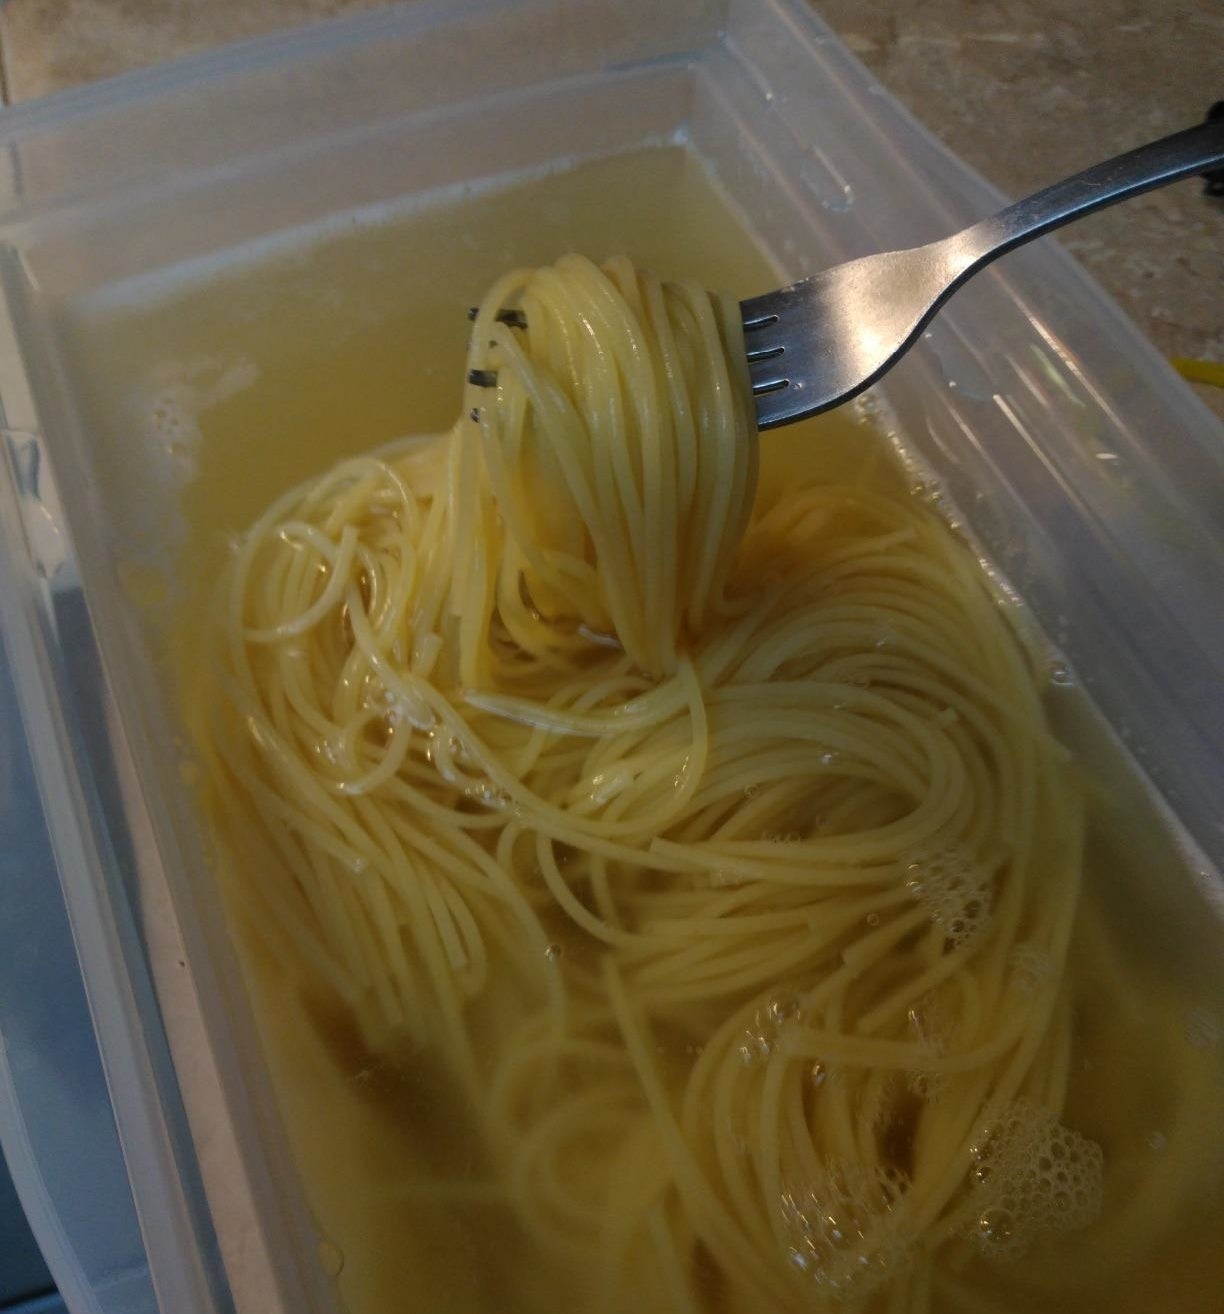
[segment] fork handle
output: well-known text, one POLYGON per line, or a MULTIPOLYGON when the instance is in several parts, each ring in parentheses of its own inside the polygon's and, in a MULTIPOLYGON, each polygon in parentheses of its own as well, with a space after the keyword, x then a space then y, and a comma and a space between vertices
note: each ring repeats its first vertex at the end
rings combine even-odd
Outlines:
POLYGON ((1224 162, 1224 121, 1216 120, 1191 127, 1119 155, 1054 184, 963 230, 954 241, 963 262, 962 277, 1011 249, 1074 220, 1128 198, 1188 176, 1204 173, 1224 162))

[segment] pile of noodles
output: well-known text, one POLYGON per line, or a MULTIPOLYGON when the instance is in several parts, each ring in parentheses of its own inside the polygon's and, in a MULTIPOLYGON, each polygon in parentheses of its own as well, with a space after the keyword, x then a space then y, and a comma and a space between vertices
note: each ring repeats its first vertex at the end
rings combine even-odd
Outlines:
POLYGON ((1072 1040, 1065 970, 1081 868, 1082 804, 1069 760, 1046 726, 1038 667, 966 545, 922 501, 853 484, 817 483, 757 499, 755 431, 736 304, 613 261, 603 269, 570 256, 494 285, 475 318, 463 415, 452 431, 349 460, 278 500, 242 540, 223 579, 204 739, 219 831, 245 872, 232 894, 296 979, 327 990, 353 1017, 368 1048, 442 1070, 496 1190, 532 1245, 519 1273, 505 1274, 505 1308, 526 1302, 534 1256, 587 1278, 605 1310, 788 1311, 843 1305, 917 1311, 965 1296, 980 1262, 1091 1222, 1101 1209, 1102 1150, 1062 1123, 1072 1040))

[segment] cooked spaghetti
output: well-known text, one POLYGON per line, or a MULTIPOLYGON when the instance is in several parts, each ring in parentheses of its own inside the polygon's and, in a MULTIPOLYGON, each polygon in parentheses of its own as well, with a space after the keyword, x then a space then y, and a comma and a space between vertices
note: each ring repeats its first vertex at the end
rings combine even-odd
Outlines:
POLYGON ((1042 712, 1043 663, 961 539, 923 502, 856 483, 817 483, 758 498, 754 430, 736 304, 613 262, 601 269, 573 255, 548 268, 510 274, 490 290, 474 321, 462 418, 448 434, 404 441, 342 464, 276 502, 236 547, 222 582, 213 692, 196 703, 220 837, 243 861, 230 893, 294 981, 326 992, 352 1019, 368 1052, 434 1072, 471 1140, 475 1177, 406 1177, 403 1191, 497 1201, 532 1244, 499 1275, 501 1309, 538 1309, 541 1256, 555 1306, 606 1311, 804 1311, 845 1305, 894 1311, 979 1307, 981 1273, 1052 1235, 1088 1226, 1101 1212, 1103 1151, 1063 1122, 1073 1041, 1066 965, 1080 884, 1083 808, 1075 771, 1042 712))

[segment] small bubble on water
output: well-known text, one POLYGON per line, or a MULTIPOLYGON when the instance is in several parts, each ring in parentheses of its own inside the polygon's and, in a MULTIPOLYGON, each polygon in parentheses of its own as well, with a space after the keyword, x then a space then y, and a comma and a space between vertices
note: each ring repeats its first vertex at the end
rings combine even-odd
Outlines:
POLYGON ((344 747, 342 739, 329 737, 321 740, 316 745, 316 753, 333 766, 337 766, 342 763, 344 756, 344 747))
POLYGON ((345 1259, 342 1250, 333 1242, 324 1240, 319 1243, 318 1250, 319 1261, 326 1275, 331 1278, 338 1278, 344 1269, 345 1259))
POLYGON ((1009 1242, 1013 1234, 1014 1226, 1010 1213, 1004 1209, 998 1208, 985 1211, 979 1218, 977 1224, 978 1233, 982 1240, 992 1244, 1005 1245, 1009 1242))
POLYGON ((828 1077, 828 1070, 822 1062, 817 1061, 812 1064, 809 1075, 812 1086, 819 1088, 824 1085, 828 1077))
POLYGON ((871 912, 866 915, 865 920, 867 925, 871 927, 876 927, 880 925, 881 919, 880 914, 876 912, 871 912))
POLYGON ((756 1037, 753 1037, 738 1047, 738 1055, 742 1064, 747 1067, 753 1066, 769 1056, 769 1046, 756 1037))
POLYGON ((1074 676, 1068 664, 1063 661, 1055 661, 1050 664, 1048 675, 1050 683, 1059 687, 1072 687, 1075 682, 1074 676))
POLYGON ((1168 1143, 1166 1135, 1159 1131, 1155 1131, 1148 1136, 1147 1141, 1148 1148, 1154 1153, 1162 1153, 1167 1149, 1168 1143))
POLYGON ((755 783, 745 787, 743 793, 746 798, 751 799, 758 796, 761 788, 759 784, 755 783))
POLYGON ((832 766, 839 760, 840 754, 835 750, 825 750, 820 754, 819 759, 820 764, 824 766, 832 766))
POLYGON ((496 810, 506 809, 512 803, 509 794, 505 791, 489 783, 485 783, 479 786, 471 787, 464 791, 466 796, 475 800, 485 807, 496 810))
POLYGON ((552 942, 544 950, 546 960, 551 963, 556 963, 563 957, 564 949, 560 943, 552 942))
POLYGON ((776 1025, 780 1025, 787 1021, 798 1019, 801 1015, 801 1005, 797 996, 790 994, 775 996, 769 1003, 767 1009, 767 1019, 776 1025))
POLYGON ((797 996, 790 994, 776 996, 755 1012, 752 1025, 743 1034, 738 1050, 741 1062, 746 1066, 751 1066, 769 1059, 788 1024, 799 1021, 802 1016, 801 1004, 797 996))

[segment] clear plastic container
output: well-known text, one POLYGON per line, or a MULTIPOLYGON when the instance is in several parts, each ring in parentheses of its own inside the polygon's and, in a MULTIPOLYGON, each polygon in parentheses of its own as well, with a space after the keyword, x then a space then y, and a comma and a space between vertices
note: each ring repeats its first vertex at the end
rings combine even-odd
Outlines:
POLYGON ((12 679, 0 651, 0 877, 0 1139, 40 1249, 57 1257, 56 1279, 71 1308, 92 1314, 135 1314, 156 1309, 116 1125, 86 1003, 81 974, 56 873, 56 859, 42 815, 32 765, 22 740, 12 679))
MULTIPOLYGON (((125 450, 102 449, 55 327, 64 309, 120 281, 210 261, 303 227, 656 142, 678 143, 704 160, 787 275, 878 249, 930 241, 1000 201, 891 101, 800 0, 438 0, 255 42, 12 110, 0 117, 0 382, 5 449, 0 484, 0 620, 15 702, 6 724, 5 847, 26 846, 31 897, 0 923, 0 959, 28 944, 63 971, 1 998, 0 1133, 54 1273, 74 1310, 124 1314, 157 1306, 177 1314, 329 1311, 335 1305, 274 1107, 215 892, 207 879, 141 617, 120 577, 120 562, 172 543, 173 493, 153 481, 135 429, 125 450), (33 1028, 32 1054, 53 1030, 89 1074, 90 1116, 68 1111, 22 1073, 21 1028, 33 1028), (39 1017, 39 999, 65 1009, 64 1022, 39 1017), (82 1014, 78 968, 93 1025, 82 1014)), ((986 553, 1027 600, 1177 820, 1211 861, 1224 855, 1224 545, 1219 510, 1224 468, 1222 429, 1078 266, 1049 241, 1017 253, 959 293, 880 391, 916 459, 933 469, 986 553)))

